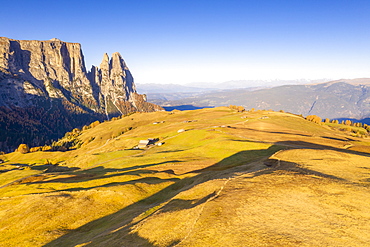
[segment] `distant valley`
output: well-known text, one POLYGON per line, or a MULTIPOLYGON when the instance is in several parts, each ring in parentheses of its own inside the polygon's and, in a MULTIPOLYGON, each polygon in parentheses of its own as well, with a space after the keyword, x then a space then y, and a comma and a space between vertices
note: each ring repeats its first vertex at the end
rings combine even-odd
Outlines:
POLYGON ((148 98, 154 103, 167 107, 172 107, 188 105, 198 107, 210 107, 232 105, 239 105, 243 106, 247 109, 269 109, 277 111, 282 110, 296 114, 309 115, 317 115, 322 118, 339 119, 353 119, 367 122, 370 115, 370 79, 365 79, 345 80, 340 80, 317 84, 295 85, 286 85, 269 88, 251 88, 196 92, 188 93, 184 92, 168 94, 154 93, 148 93, 148 98))

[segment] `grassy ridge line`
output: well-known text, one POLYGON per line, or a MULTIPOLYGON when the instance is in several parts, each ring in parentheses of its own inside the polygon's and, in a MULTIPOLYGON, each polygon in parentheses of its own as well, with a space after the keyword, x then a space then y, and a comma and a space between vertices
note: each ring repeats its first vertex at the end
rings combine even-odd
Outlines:
MULTIPOLYGON (((86 168, 85 168, 81 170, 87 170, 103 164, 122 159, 126 159, 127 158, 139 156, 144 154, 150 149, 155 147, 155 145, 150 145, 141 152, 137 154, 134 154, 129 156, 121 157, 113 159, 108 160, 86 168)), ((167 137, 159 141, 163 142, 176 137, 182 133, 179 133, 173 136, 167 137)), ((95 150, 99 149, 104 146, 108 144, 108 142, 112 139, 108 139, 106 143, 102 146, 98 148, 94 149, 95 150)), ((203 129, 207 129, 205 128, 200 128, 197 130, 203 129)), ((188 131, 190 131, 189 129, 188 131)), ((79 171, 81 171, 80 169, 79 171)))
MULTIPOLYGON (((84 170, 95 167, 99 165, 104 164, 109 162, 126 158, 131 157, 137 156, 141 155, 147 151, 145 151, 142 153, 136 154, 129 156, 122 157, 111 159, 106 160, 101 162, 97 162, 97 163, 84 169, 84 170)), ((248 138, 244 136, 240 135, 236 135, 235 133, 232 133, 233 135, 239 137, 237 138, 242 138, 250 140, 256 142, 272 144, 275 142, 258 140, 254 138, 248 138)), ((298 147, 303 147, 301 146, 291 144, 281 143, 280 145, 297 148, 298 147)), ((111 139, 109 138, 103 145, 97 148, 93 149, 94 150, 98 149, 104 146, 106 146, 111 139)), ((235 125, 243 124, 246 122, 244 121, 240 122, 240 121, 236 123, 232 123, 235 125)), ((211 127, 205 127, 203 128, 194 128, 197 129, 206 129, 211 127)), ((292 115, 292 117, 294 117, 299 118, 296 116, 292 115)), ((219 132, 226 133, 225 131, 221 131, 219 132)), ((170 137, 173 138, 177 136, 177 135, 170 137)), ((168 137, 164 139, 164 140, 168 140, 168 137)), ((91 150, 87 152, 87 153, 91 152, 91 150)), ((273 120, 276 121, 276 119, 273 120)), ((150 119, 149 122, 151 122, 150 119)), ((215 126, 213 127, 218 127, 216 126, 215 126)), ((230 134, 230 132, 227 133, 230 134)))
MULTIPOLYGON (((263 112, 248 113, 237 113, 226 108, 217 109, 170 113, 146 114, 136 114, 120 120, 104 123, 83 133, 81 138, 86 139, 95 136, 95 140, 78 150, 59 153, 9 154, 11 161, 25 164, 52 157, 54 161, 62 161, 69 166, 80 166, 82 171, 53 174, 42 181, 37 181, 14 185, 1 189, 2 199, 0 203, 11 221, 4 220, 0 229, 9 229, 0 233, 0 243, 9 246, 26 246, 27 241, 32 240, 32 246, 38 246, 50 243, 46 246, 68 246, 88 243, 92 246, 121 246, 122 242, 146 246, 168 246, 168 242, 160 243, 161 236, 153 234, 148 236, 145 229, 169 214, 173 215, 172 225, 181 224, 174 219, 184 220, 184 231, 171 233, 164 230, 162 234, 180 237, 175 241, 180 241, 191 229, 195 229, 183 243, 191 241, 205 217, 209 217, 209 205, 217 202, 230 191, 230 183, 223 187, 219 195, 215 197, 225 180, 240 174, 249 174, 257 170, 268 175, 270 170, 263 166, 262 161, 272 155, 281 156, 275 152, 286 146, 303 148, 305 152, 313 152, 312 147, 324 149, 342 147, 348 136, 341 132, 336 132, 324 127, 287 114, 263 112), (151 148, 135 154, 125 148, 131 147, 140 140, 149 137, 162 137, 161 141, 166 140, 166 144, 160 147, 151 148), (86 156, 85 152, 101 146, 114 135, 129 125, 135 128, 117 137, 100 149, 100 153, 86 156), (26 232, 10 222, 16 222, 30 224, 26 232), (151 123, 165 119, 165 124, 155 126, 151 123), (250 136, 264 142, 249 141, 250 136), (181 128, 189 130, 182 133, 175 132, 181 128), (36 227, 34 221, 42 221, 41 225, 36 227), (334 139, 328 139, 323 137, 337 135, 334 139), (248 122, 239 120, 246 115, 248 122), (190 119, 198 122, 183 123, 190 119), (297 140, 303 141, 298 145, 294 145, 297 140), (56 219, 63 219, 61 226, 56 219), (96 167, 88 169, 89 163, 96 167), (98 162, 105 162, 99 166, 95 166, 98 162), (269 118, 259 119, 268 114, 269 118), (136 238, 134 232, 142 236, 136 238), (219 127, 227 124, 231 127, 219 127), (79 162, 85 158, 84 164, 79 162)), ((364 139, 354 139, 360 143, 366 143, 364 139)))
MULTIPOLYGON (((99 163, 99 162, 94 165, 84 169, 84 170, 95 167, 99 165, 108 163, 115 160, 125 159, 125 158, 138 156, 141 155, 147 151, 146 149, 144 152, 137 154, 136 154, 129 156, 121 157, 113 159, 110 159, 103 161, 99 163)), ((60 154, 63 158, 63 156, 66 157, 68 153, 69 152, 63 153, 56 152, 54 153, 41 153, 39 154, 46 155, 50 156, 50 154, 55 155, 55 154, 59 155, 60 154)), ((19 182, 18 181, 23 179, 21 178, 19 179, 20 180, 15 181, 13 181, 4 186, 6 187, 10 185, 15 182, 19 182)), ((180 134, 176 134, 176 135, 169 137, 168 137, 163 140, 167 140, 175 137, 179 135, 180 134)), ((110 139, 109 139, 105 142, 105 146, 109 141, 110 139)), ((199 129, 206 129, 209 127, 204 127, 206 128, 196 128, 199 129)), ((73 153, 76 153, 76 151, 71 151, 73 156, 73 153)), ((36 155, 34 154, 28 154, 25 156, 32 155, 36 155)), ((28 178, 29 176, 25 177, 22 178, 24 179, 28 178)), ((151 120, 147 121, 150 123, 153 121, 151 120)), ((16 155, 16 158, 20 157, 18 156, 20 155, 16 155)), ((59 173, 53 173, 56 175, 59 173)), ((35 176, 38 176, 38 174, 35 174, 35 176)), ((87 138, 86 136, 85 140, 87 138)), ((110 124, 109 122, 108 124, 110 124)), ((22 154, 21 156, 23 156, 22 154)), ((32 159, 34 159, 33 157, 32 159)))
MULTIPOLYGON (((142 153, 136 154, 129 156, 122 157, 111 159, 106 160, 101 162, 97 162, 97 163, 91 166, 84 169, 84 170, 98 166, 102 164, 104 164, 108 163, 112 161, 118 160, 130 157, 133 157, 141 155, 146 152, 146 150, 142 153)), ((242 138, 250 140, 256 142, 271 144, 273 144, 273 142, 271 142, 259 140, 252 138, 245 138, 247 137, 240 135, 236 135, 234 132, 233 135, 239 137, 237 138, 242 138)), ((291 144, 281 143, 280 145, 297 148, 298 147, 303 147, 301 146, 291 144)), ((107 145, 108 143, 111 139, 109 138, 102 146, 94 149, 95 150, 107 145)), ((236 123, 232 123, 235 125, 243 124, 246 122, 244 121, 240 122, 240 121, 236 123)), ((205 127, 203 128, 194 128, 197 129, 207 129, 211 127, 205 127)), ((217 130, 217 129, 215 130, 222 132, 222 133, 226 133, 228 132, 217 130)), ((172 138, 176 137, 178 134, 171 137, 172 138)), ((292 115, 290 116, 294 117, 299 118, 296 116, 292 115)), ((168 137, 163 140, 168 140, 169 137, 168 137)), ((87 153, 91 152, 91 150, 87 152, 87 153)), ((214 126, 212 127, 216 127, 218 126, 214 126)), ((276 119, 273 120, 276 121, 276 119)), ((149 122, 151 122, 150 119, 149 122)), ((230 134, 229 131, 228 134, 230 134)), ((274 113, 277 114, 279 113, 274 113)))

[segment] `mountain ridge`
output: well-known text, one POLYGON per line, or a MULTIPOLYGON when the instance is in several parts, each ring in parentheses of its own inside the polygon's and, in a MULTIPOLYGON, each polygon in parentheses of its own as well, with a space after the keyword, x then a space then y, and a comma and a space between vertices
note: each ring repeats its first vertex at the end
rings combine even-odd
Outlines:
POLYGON ((338 80, 324 83, 300 85, 283 85, 275 87, 255 90, 251 91, 250 89, 225 90, 220 92, 214 92, 202 93, 202 95, 195 95, 191 97, 174 100, 164 100, 157 95, 149 94, 148 98, 155 96, 158 98, 151 101, 166 107, 171 106, 192 105, 197 107, 231 105, 240 105, 248 109, 254 108, 257 109, 271 109, 277 111, 282 110, 306 116, 312 114, 325 118, 335 119, 342 118, 365 119, 370 117, 370 79, 366 78, 349 80, 338 80))
POLYGON ((111 58, 105 53, 100 67, 93 66, 91 70, 87 71, 82 50, 81 44, 65 42, 55 38, 47 41, 27 40, 15 40, 0 36, 0 124, 2 128, 0 135, 0 150, 14 148, 20 141, 35 145, 40 145, 46 140, 59 138, 61 134, 76 127, 80 127, 96 120, 102 121, 110 118, 137 112, 162 111, 162 107, 146 102, 146 96, 137 93, 132 75, 121 55, 117 52, 112 54, 111 58), (8 115, 10 109, 13 115, 8 115), (44 141, 34 141, 40 139, 44 141))

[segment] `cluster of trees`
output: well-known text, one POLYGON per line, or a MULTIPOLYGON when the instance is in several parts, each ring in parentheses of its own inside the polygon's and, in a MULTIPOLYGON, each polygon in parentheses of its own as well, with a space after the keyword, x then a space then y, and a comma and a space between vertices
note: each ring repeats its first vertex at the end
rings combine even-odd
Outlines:
MULTIPOLYGON (((29 145, 25 143, 20 144, 17 149, 14 150, 17 152, 26 153, 30 152, 45 151, 67 151, 67 150, 80 148, 81 146, 89 143, 95 139, 95 137, 91 137, 84 142, 82 142, 79 138, 83 131, 93 128, 102 123, 98 120, 97 120, 87 125, 85 125, 80 129, 75 127, 71 132, 66 132, 64 136, 56 141, 52 141, 51 145, 37 146, 29 148, 29 145)), ((132 127, 125 127, 117 133, 111 136, 114 138, 132 129, 132 127)), ((123 116, 117 116, 119 117, 114 117, 110 120, 105 121, 113 121, 117 120, 122 119, 123 116)))
MULTIPOLYGON (((106 114, 100 114, 88 111, 82 106, 79 106, 65 100, 53 99, 52 101, 46 100, 39 100, 36 105, 42 105, 42 107, 33 107, 23 108, 14 106, 10 107, 0 107, 0 151, 11 152, 18 148, 19 144, 26 144, 30 148, 29 152, 56 150, 67 150, 78 145, 76 138, 72 138, 73 134, 69 136, 73 142, 69 141, 61 145, 61 139, 65 133, 74 133, 75 130, 68 132, 77 127, 83 130, 92 128, 100 124, 106 118, 106 114), (52 140, 58 140, 57 142, 52 140)), ((138 110, 143 111, 163 110, 162 108, 153 104, 146 102, 144 97, 140 95, 134 95, 136 98, 136 108, 129 102, 120 100, 117 104, 121 111, 117 111, 117 114, 113 114, 114 118, 112 120, 121 119, 121 112, 125 115, 130 115, 138 110)), ((92 102, 83 102, 87 104, 92 102)))
POLYGON ((323 121, 322 120, 319 116, 313 115, 308 115, 306 118, 306 120, 319 124, 323 121))
POLYGON ((99 125, 100 124, 100 120, 99 122, 98 120, 93 122, 89 125, 86 125, 82 127, 82 130, 85 130, 93 128, 99 125))
POLYGON ((20 144, 16 151, 21 153, 24 154, 29 152, 30 150, 30 149, 27 144, 20 144))
MULTIPOLYGON (((66 133, 63 138, 59 139, 58 141, 54 141, 51 146, 51 150, 54 151, 67 151, 67 150, 80 148, 82 144, 82 141, 78 138, 81 134, 81 130, 77 128, 75 128, 70 132, 66 132, 66 133)), ((98 121, 97 121, 97 122, 101 123, 98 121)))
POLYGON ((315 115, 310 115, 306 117, 306 120, 314 122, 318 124, 326 123, 327 125, 328 123, 339 124, 344 125, 344 127, 339 128, 340 130, 351 131, 359 136, 362 136, 366 134, 370 133, 370 127, 369 125, 358 122, 354 122, 350 120, 344 120, 340 121, 335 119, 336 120, 331 120, 328 118, 326 118, 323 122, 322 119, 321 118, 315 115), (356 129, 350 128, 352 127, 356 127, 365 129, 366 130, 361 130, 354 128, 356 129))
MULTIPOLYGON (((20 143, 26 144, 30 147, 37 147, 43 145, 50 145, 52 141, 61 138, 66 132, 71 130, 76 127, 81 127, 96 120, 103 120, 106 116, 92 113, 74 113, 63 107, 63 102, 55 100, 53 102, 53 106, 45 104, 45 108, 41 107, 34 107, 22 108, 13 106, 9 108, 7 107, 0 107, 0 151, 10 152, 17 148, 20 143)), ((48 147, 43 148, 48 150, 48 147)))
POLYGON ((52 149, 53 148, 49 145, 43 145, 45 146, 32 147, 30 148, 30 152, 45 151, 51 151, 52 149))
POLYGON ((324 122, 326 123, 330 123, 339 124, 350 126, 364 128, 368 131, 370 131, 370 126, 366 124, 364 124, 360 122, 354 122, 350 120, 343 120, 339 122, 339 120, 331 120, 327 118, 326 118, 324 122))
POLYGON ((244 112, 245 110, 245 108, 243 106, 229 105, 229 108, 232 109, 237 110, 239 112, 244 112))
MULTIPOLYGON (((81 147, 82 143, 82 141, 78 138, 81 134, 81 130, 77 128, 75 128, 70 132, 66 132, 66 133, 63 138, 61 138, 57 141, 53 141, 51 145, 47 145, 34 147, 29 148, 29 152, 48 151, 66 151, 70 149, 73 149, 81 147)), ((21 146, 24 145, 28 145, 26 144, 20 144, 20 146, 14 151, 19 151, 21 146)))

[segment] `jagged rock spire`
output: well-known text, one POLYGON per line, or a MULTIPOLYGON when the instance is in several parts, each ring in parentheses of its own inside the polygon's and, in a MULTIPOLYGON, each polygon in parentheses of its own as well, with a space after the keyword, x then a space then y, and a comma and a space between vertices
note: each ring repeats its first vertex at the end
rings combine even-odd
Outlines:
MULTIPOLYGON (((135 111, 153 111, 152 107, 147 107, 142 104, 137 104, 136 100, 145 101, 145 97, 137 95, 132 75, 121 55, 117 52, 113 53, 111 59, 105 53, 99 68, 95 67, 88 73, 85 67, 84 59, 80 44, 64 42, 54 38, 48 41, 11 40, 0 36, 0 54, 3 54, 0 60, 0 80, 7 80, 0 85, 13 85, 2 91, 8 91, 9 97, 0 98, 0 106, 7 106, 16 105, 22 107, 26 107, 32 104, 38 104, 35 100, 44 98, 50 100, 51 98, 60 99, 78 107, 84 112, 104 113, 109 116, 124 114, 135 111)), ((163 110, 159 106, 154 109, 163 110)))

